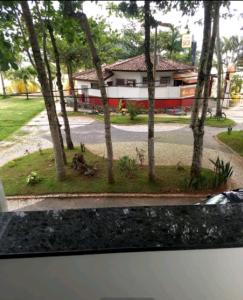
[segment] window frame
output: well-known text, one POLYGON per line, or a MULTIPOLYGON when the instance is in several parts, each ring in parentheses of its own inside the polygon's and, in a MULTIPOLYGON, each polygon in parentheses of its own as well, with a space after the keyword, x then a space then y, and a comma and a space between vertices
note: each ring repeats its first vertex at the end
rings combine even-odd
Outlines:
POLYGON ((171 76, 160 76, 160 80, 159 83, 160 81, 160 86, 170 86, 171 80, 171 76), (166 80, 168 81, 163 83, 162 80, 164 79, 168 79, 166 80))
POLYGON ((125 83, 125 79, 119 78, 117 78, 116 81, 116 85, 119 86, 125 86, 126 84, 125 83), (123 84, 121 84, 122 80, 123 82, 123 84), (120 84, 119 82, 120 81, 120 84))

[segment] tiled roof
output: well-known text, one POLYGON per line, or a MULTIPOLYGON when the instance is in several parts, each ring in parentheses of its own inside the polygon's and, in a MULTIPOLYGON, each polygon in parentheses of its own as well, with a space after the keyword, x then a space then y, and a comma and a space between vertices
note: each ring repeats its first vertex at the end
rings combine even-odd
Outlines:
MULTIPOLYGON (((112 75, 112 71, 133 71, 138 72, 147 70, 144 55, 140 55, 135 57, 120 61, 114 63, 109 65, 106 65, 102 67, 104 79, 108 78, 112 75)), ((168 59, 158 56, 157 62, 157 66, 156 71, 180 71, 193 70, 194 68, 193 66, 185 64, 168 59)), ((94 69, 89 70, 74 74, 74 79, 92 81, 92 80, 96 81, 97 79, 96 73, 94 69)))
MULTIPOLYGON (((74 74, 73 78, 77 80, 92 81, 97 81, 98 79, 96 74, 96 70, 92 69, 90 70, 88 70, 77 73, 74 74)), ((110 77, 113 73, 111 71, 107 70, 106 71, 104 67, 102 67, 103 78, 106 79, 110 77)))
MULTIPOLYGON (((147 70, 144 55, 140 55, 114 64, 109 65, 105 68, 108 70, 115 71, 145 71, 147 70)), ((158 56, 157 62, 157 66, 156 70, 159 71, 170 71, 189 70, 193 70, 194 68, 193 66, 185 64, 168 59, 158 56)), ((151 57, 151 58, 153 62, 153 57, 151 57)))

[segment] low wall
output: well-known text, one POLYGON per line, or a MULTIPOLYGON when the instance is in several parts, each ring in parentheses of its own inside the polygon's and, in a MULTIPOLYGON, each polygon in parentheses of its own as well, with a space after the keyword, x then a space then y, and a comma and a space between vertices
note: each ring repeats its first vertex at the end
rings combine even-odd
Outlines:
MULTIPOLYGON (((183 98, 179 99, 155 99, 154 106, 155 104, 155 109, 173 108, 176 107, 191 107, 193 102, 193 98, 183 98)), ((141 100, 137 99, 135 100, 122 100, 123 104, 124 102, 127 107, 128 102, 133 103, 138 106, 145 109, 148 109, 148 100, 141 100)), ((88 103, 91 105, 98 106, 102 106, 102 101, 100 97, 90 96, 88 98, 88 103)), ((120 99, 112 98, 108 98, 109 100, 109 105, 112 107, 117 108, 119 107, 120 99)), ((80 103, 83 103, 83 97, 79 95, 80 103)))

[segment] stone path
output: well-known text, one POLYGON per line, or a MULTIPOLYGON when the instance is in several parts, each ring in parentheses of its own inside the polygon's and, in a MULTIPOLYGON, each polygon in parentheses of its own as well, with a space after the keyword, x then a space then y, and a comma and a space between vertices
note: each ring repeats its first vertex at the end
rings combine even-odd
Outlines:
MULTIPOLYGON (((46 111, 43 111, 5 141, 0 142, 0 166, 4 165, 8 161, 15 159, 24 155, 28 152, 34 152, 40 149, 51 148, 52 146, 49 131, 49 127, 47 118, 46 111)), ((71 128, 79 128, 93 123, 95 121, 89 117, 76 118, 78 117, 70 117, 70 124, 71 128)), ((60 124, 63 125, 63 118, 59 117, 60 124)), ((60 111, 60 109, 57 110, 60 111)))

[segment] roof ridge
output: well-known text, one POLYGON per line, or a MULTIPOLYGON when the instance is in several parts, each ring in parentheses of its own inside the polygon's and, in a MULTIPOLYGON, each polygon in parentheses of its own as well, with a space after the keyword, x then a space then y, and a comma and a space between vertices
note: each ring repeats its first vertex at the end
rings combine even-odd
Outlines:
POLYGON ((137 56, 125 59, 119 62, 119 61, 109 65, 104 69, 108 69, 113 66, 117 66, 127 62, 135 59, 141 56, 144 56, 144 54, 139 54, 141 55, 137 55, 137 56))
POLYGON ((161 58, 167 60, 167 62, 169 62, 170 64, 170 62, 179 64, 184 65, 189 67, 193 67, 193 66, 187 63, 182 62, 174 60, 170 58, 161 58))

